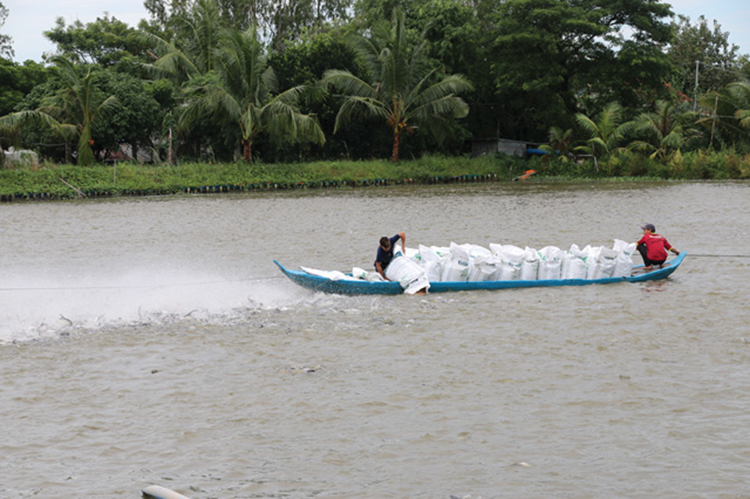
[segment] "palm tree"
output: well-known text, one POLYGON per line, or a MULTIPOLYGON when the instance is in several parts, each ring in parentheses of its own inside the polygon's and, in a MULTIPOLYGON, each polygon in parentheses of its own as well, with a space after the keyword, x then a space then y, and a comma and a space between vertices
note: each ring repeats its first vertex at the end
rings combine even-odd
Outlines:
POLYGON ((740 81, 729 84, 727 88, 730 96, 737 107, 735 112, 735 116, 739 121, 739 125, 744 128, 750 129, 750 81, 740 81))
MULTIPOLYGON (((138 32, 142 41, 150 47, 148 54, 153 61, 149 64, 143 64, 144 68, 154 79, 163 78, 172 81, 176 87, 180 87, 193 79, 199 78, 213 70, 216 64, 216 56, 220 42, 227 30, 223 26, 220 12, 214 0, 198 0, 189 9, 183 5, 172 17, 173 26, 176 32, 172 40, 167 39, 145 31, 138 32)), ((167 162, 172 165, 173 157, 173 127, 167 126, 163 132, 167 137, 167 162)), ((202 141, 198 139, 193 144, 199 151, 202 141)), ((171 117, 166 123, 173 123, 171 117)))
POLYGON ((343 103, 337 115, 334 133, 353 119, 365 116, 385 120, 393 134, 392 162, 398 160, 401 134, 405 130, 414 130, 416 124, 423 123, 433 126, 439 125, 444 117, 462 118, 468 114, 468 106, 457 94, 472 89, 471 83, 461 75, 439 77, 437 68, 429 69, 427 62, 427 40, 423 33, 416 47, 410 44, 405 26, 405 13, 399 8, 393 10, 391 23, 380 23, 372 28, 372 38, 356 37, 353 41, 353 47, 364 63, 371 81, 366 81, 345 70, 329 70, 324 73, 322 83, 339 89, 343 95, 343 103))
POLYGON ((629 130, 633 128, 633 122, 628 122, 622 123, 622 114, 623 110, 622 106, 614 102, 605 106, 601 113, 596 117, 596 121, 581 113, 576 114, 576 122, 590 135, 586 145, 578 147, 575 149, 591 155, 596 159, 600 159, 617 149, 620 143, 629 130))
POLYGON ((712 149, 715 141, 721 144, 735 143, 742 140, 744 134, 738 114, 743 106, 741 96, 729 85, 722 91, 711 91, 704 94, 700 97, 698 102, 700 106, 697 111, 689 114, 695 120, 694 124, 696 129, 703 129, 706 136, 710 136, 708 148, 712 149))
POLYGON ((188 102, 180 119, 180 125, 188 128, 208 116, 227 118, 238 125, 241 133, 244 160, 252 161, 252 148, 254 140, 262 131, 268 133, 274 141, 293 140, 306 140, 321 144, 325 143, 325 137, 315 117, 301 113, 298 106, 300 98, 312 89, 307 86, 300 86, 278 93, 278 82, 272 68, 268 67, 254 28, 246 32, 230 31, 226 33, 217 56, 216 70, 200 78, 194 78, 188 89, 188 102))
POLYGON ((680 151, 691 139, 696 138, 699 134, 693 126, 695 119, 694 113, 681 111, 676 103, 661 100, 656 102, 655 112, 647 112, 640 115, 635 121, 635 130, 649 136, 648 140, 638 140, 631 143, 629 148, 648 151, 652 159, 657 157, 663 160, 667 160, 674 154, 680 151))
POLYGON ((11 113, 0 118, 0 135, 5 137, 16 147, 20 147, 21 141, 20 131, 23 124, 29 122, 34 122, 51 128, 53 132, 61 137, 65 140, 66 148, 66 158, 69 163, 71 157, 69 144, 71 139, 75 137, 76 133, 76 128, 74 125, 61 123, 48 114, 38 109, 36 110, 28 110, 11 113))
POLYGON ((566 129, 564 132, 560 127, 552 126, 548 132, 549 143, 540 145, 540 149, 551 154, 555 155, 565 162, 575 157, 572 151, 573 135, 573 129, 566 129))
POLYGON ((93 83, 93 75, 90 67, 84 76, 80 77, 74 65, 67 59, 63 57, 58 57, 54 59, 65 86, 62 90, 44 102, 41 111, 57 119, 74 125, 79 138, 77 150, 78 154, 77 163, 81 165, 89 165, 94 163, 94 157, 92 147, 94 143, 92 132, 93 127, 107 111, 117 105, 117 99, 113 95, 100 100, 93 83))
POLYGON ((149 52, 154 62, 145 67, 155 76, 168 78, 180 84, 192 77, 204 74, 215 68, 215 55, 224 32, 219 11, 213 0, 198 0, 190 11, 174 17, 174 22, 178 35, 173 42, 147 32, 140 32, 141 38, 157 53, 149 52))
POLYGON ((94 143, 92 129, 105 113, 118 104, 114 95, 100 100, 93 82, 93 75, 90 67, 82 78, 73 64, 65 57, 59 56, 52 59, 56 66, 57 72, 63 82, 63 88, 51 96, 42 101, 42 106, 36 110, 15 112, 0 119, 0 124, 12 130, 17 129, 26 120, 34 120, 49 126, 66 140, 66 156, 69 162, 69 140, 78 135, 77 163, 83 166, 93 164, 95 159, 92 148, 94 143))

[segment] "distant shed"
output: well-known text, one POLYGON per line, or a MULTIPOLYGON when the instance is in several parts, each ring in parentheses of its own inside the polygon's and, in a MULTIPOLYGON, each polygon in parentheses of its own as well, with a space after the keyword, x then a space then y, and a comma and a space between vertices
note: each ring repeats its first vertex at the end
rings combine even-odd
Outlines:
POLYGON ((472 157, 477 157, 483 155, 501 153, 509 155, 513 155, 525 158, 530 154, 539 154, 543 152, 535 148, 538 144, 529 142, 505 139, 484 139, 482 140, 476 140, 472 142, 472 157))

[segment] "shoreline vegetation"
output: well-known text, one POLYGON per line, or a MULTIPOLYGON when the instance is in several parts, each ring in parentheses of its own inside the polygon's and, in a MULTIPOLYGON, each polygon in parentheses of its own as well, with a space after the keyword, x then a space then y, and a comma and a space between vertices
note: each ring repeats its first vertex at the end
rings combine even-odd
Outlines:
POLYGON ((524 158, 502 155, 491 155, 474 158, 462 157, 430 156, 394 163, 387 160, 355 161, 324 161, 305 163, 271 164, 241 162, 231 163, 187 163, 174 166, 141 164, 125 162, 108 165, 80 166, 49 163, 18 165, 13 168, 0 168, 0 202, 178 194, 183 193, 213 193, 318 188, 357 187, 409 184, 429 184, 459 182, 513 181, 529 170, 537 172, 526 182, 605 181, 713 180, 742 180, 750 178, 750 155, 730 151, 712 152, 698 151, 678 157, 667 164, 627 152, 611 155, 606 161, 596 163, 590 159, 580 162, 559 158, 542 157, 524 158))

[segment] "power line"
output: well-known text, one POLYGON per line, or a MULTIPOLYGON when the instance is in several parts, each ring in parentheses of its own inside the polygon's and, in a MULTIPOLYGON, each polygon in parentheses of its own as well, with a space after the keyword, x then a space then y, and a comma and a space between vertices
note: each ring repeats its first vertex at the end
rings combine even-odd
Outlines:
POLYGON ((737 255, 715 254, 697 254, 689 253, 690 258, 691 257, 702 257, 725 258, 750 258, 750 255, 737 255))
POLYGON ((738 69, 731 69, 725 68, 721 66, 711 64, 699 61, 696 61, 696 64, 701 65, 712 68, 717 69, 721 71, 732 73, 739 75, 744 75, 744 73, 738 69))
POLYGON ((58 291, 81 290, 101 290, 134 289, 152 289, 178 287, 195 286, 243 282, 282 279, 284 276, 274 276, 270 277, 262 277, 233 280, 211 281, 207 281, 188 283, 164 284, 155 284, 151 285, 147 284, 126 286, 71 286, 49 287, 27 287, 5 288, 0 288, 0 292, 5 291, 58 291))

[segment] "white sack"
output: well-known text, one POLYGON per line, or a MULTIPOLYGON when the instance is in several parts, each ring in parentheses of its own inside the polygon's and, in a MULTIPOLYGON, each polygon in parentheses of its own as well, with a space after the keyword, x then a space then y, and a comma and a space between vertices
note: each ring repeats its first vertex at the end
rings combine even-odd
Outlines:
POLYGON ((441 281, 450 282, 464 282, 468 280, 469 272, 469 264, 470 258, 468 250, 464 246, 456 244, 452 242, 451 245, 451 258, 443 263, 443 272, 441 276, 441 281))
POLYGON ((403 254, 408 258, 415 262, 420 263, 421 257, 421 255, 418 249, 412 248, 405 248, 403 254))
POLYGON ((613 250, 619 253, 623 253, 627 255, 632 257, 636 249, 636 243, 629 243, 623 240, 615 239, 614 241, 613 250))
POLYGON ((469 254, 469 274, 467 280, 470 281, 481 281, 486 280, 486 275, 482 270, 482 263, 483 261, 492 257, 490 250, 478 245, 465 245, 469 254))
POLYGON ((496 275, 497 280, 505 280, 512 281, 521 279, 521 267, 525 251, 518 247, 511 245, 497 245, 491 244, 490 247, 493 251, 493 255, 500 261, 499 271, 496 275))
POLYGON ((363 269, 357 267, 353 267, 352 272, 352 276, 356 278, 361 280, 365 280, 371 282, 380 281, 384 281, 383 277, 376 271, 367 271, 363 269))
POLYGON ((587 272, 587 264, 586 260, 588 256, 589 245, 582 250, 574 243, 562 258, 562 279, 585 279, 587 272))
POLYGON ((532 248, 526 247, 521 265, 520 280, 537 280, 539 271, 540 261, 537 251, 532 248))
POLYGON ((613 273, 613 277, 622 277, 631 275, 633 264, 632 256, 636 249, 636 243, 628 243, 619 239, 615 239, 613 248, 618 254, 615 260, 615 267, 613 273))
POLYGON ((540 280, 554 280, 561 279, 562 275, 562 260, 564 255, 564 251, 554 246, 548 246, 543 248, 538 252, 540 259, 538 278, 540 280))
POLYGON ((482 256, 478 257, 472 261, 473 267, 473 271, 476 275, 475 281, 480 281, 497 280, 497 274, 500 270, 500 265, 503 262, 492 255, 487 256, 482 256))
POLYGON ((440 281, 442 276, 444 259, 434 247, 427 247, 423 245, 420 245, 419 250, 421 267, 423 267, 429 281, 434 282, 440 281))
POLYGON ((407 294, 413 294, 423 289, 428 290, 430 285, 424 269, 418 264, 399 253, 395 256, 386 269, 385 274, 389 280, 398 282, 407 294))
POLYGON ((595 247, 597 248, 592 248, 587 259, 588 263, 587 272, 587 279, 599 279, 612 277, 615 267, 615 260, 618 254, 612 249, 604 247, 595 247))
POLYGON ((304 267, 300 267, 303 271, 309 274, 327 278, 333 281, 342 280, 358 280, 358 277, 351 276, 339 271, 328 271, 315 269, 304 267))

